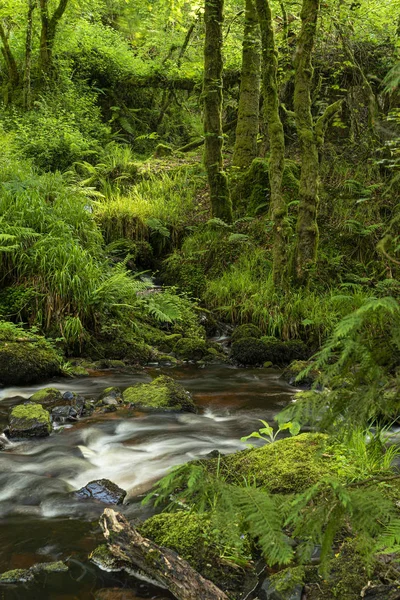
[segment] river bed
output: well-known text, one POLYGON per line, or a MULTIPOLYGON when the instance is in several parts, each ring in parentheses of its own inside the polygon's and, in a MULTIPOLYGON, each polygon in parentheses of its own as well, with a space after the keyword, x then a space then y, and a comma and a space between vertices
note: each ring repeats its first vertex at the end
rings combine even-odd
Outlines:
MULTIPOLYGON (((0 573, 13 568, 27 568, 36 563, 63 560, 70 566, 69 573, 49 575, 40 583, 23 586, 0 586, 0 599, 8 600, 94 600, 98 589, 128 586, 127 577, 103 573, 88 561, 87 556, 102 540, 98 519, 105 506, 92 501, 75 500, 70 493, 94 479, 108 478, 128 492, 124 506, 118 508, 130 519, 144 519, 149 510, 142 507, 137 497, 144 492, 171 467, 205 455, 214 450, 229 454, 246 446, 239 439, 259 427, 258 419, 271 420, 290 400, 295 390, 280 379, 279 372, 268 369, 240 369, 223 365, 215 365, 204 368, 193 366, 170 369, 147 368, 130 373, 108 372, 96 377, 77 379, 60 379, 34 386, 0 390, 0 424, 3 428, 10 407, 45 386, 96 397, 107 386, 117 386, 123 389, 138 382, 146 382, 161 374, 168 374, 190 391, 200 410, 199 414, 143 414, 129 408, 106 414, 97 414, 55 431, 49 438, 11 443, 0 455, 0 573)), ((153 598, 160 600, 171 596, 146 583, 130 578, 126 599, 153 598)))

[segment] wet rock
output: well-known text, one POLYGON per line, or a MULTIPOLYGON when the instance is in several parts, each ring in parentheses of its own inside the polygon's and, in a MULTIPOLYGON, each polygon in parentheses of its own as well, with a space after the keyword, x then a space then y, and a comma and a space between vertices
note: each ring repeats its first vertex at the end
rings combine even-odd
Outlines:
POLYGON ((102 400, 102 404, 106 406, 118 406, 119 403, 117 399, 112 397, 107 397, 102 400))
POLYGON ((43 341, 36 341, 31 343, 5 342, 0 342, 0 382, 4 385, 21 385, 31 383, 42 380, 48 379, 60 373, 60 361, 56 351, 43 341))
POLYGON ((74 397, 73 405, 77 412, 79 417, 83 417, 90 416, 94 411, 94 404, 82 396, 79 395, 74 397))
POLYGON ((97 360, 94 364, 95 368, 102 370, 105 369, 122 369, 126 367, 125 363, 121 360, 105 359, 99 359, 101 360, 97 360))
POLYGON ((12 408, 9 419, 9 430, 8 434, 10 438, 20 438, 45 437, 49 435, 52 431, 50 416, 49 412, 42 407, 42 405, 29 402, 12 408))
POLYGON ((127 492, 112 482, 106 479, 101 479, 92 481, 82 488, 74 493, 75 497, 82 499, 87 499, 89 498, 97 500, 106 504, 122 504, 127 492))
POLYGON ((76 421, 78 418, 78 414, 75 408, 72 406, 66 405, 68 406, 57 406, 52 409, 51 414, 53 421, 57 422, 62 423, 66 421, 76 421))
POLYGON ((188 412, 196 412, 196 408, 189 392, 171 378, 167 376, 160 376, 155 379, 149 384, 138 384, 126 389, 123 394, 123 401, 141 410, 157 410, 166 411, 170 410, 188 412))
POLYGON ((73 401, 74 397, 74 393, 70 391, 66 391, 62 396, 63 400, 68 401, 73 401))
POLYGON ((90 375, 90 373, 84 367, 80 366, 74 366, 69 368, 68 373, 69 374, 73 377, 86 377, 90 375))
POLYGON ((400 600, 400 585, 393 584, 391 585, 373 585, 363 590, 363 598, 366 600, 400 600))
POLYGON ((295 360, 284 370, 281 376, 282 379, 291 385, 305 389, 310 389, 320 374, 320 371, 312 367, 308 374, 304 376, 298 381, 296 380, 300 373, 310 366, 310 362, 306 361, 295 360))
POLYGON ((40 404, 47 407, 56 405, 62 401, 63 396, 59 390, 55 388, 44 388, 36 392, 30 397, 30 401, 36 403, 40 404))
POLYGON ((265 336, 260 339, 266 349, 266 360, 278 365, 287 365, 294 361, 306 361, 310 356, 310 351, 306 345, 302 340, 296 339, 287 341, 283 341, 273 337, 265 336))
POLYGON ((232 344, 231 349, 231 356, 234 361, 245 366, 258 366, 263 364, 268 359, 267 350, 264 344, 261 340, 254 337, 250 337, 246 338, 242 338, 232 344))
POLYGON ((34 575, 30 569, 14 569, 4 573, 0 575, 0 584, 15 584, 32 582, 34 579, 34 575))
POLYGON ((299 584, 297 585, 291 590, 285 592, 281 592, 277 590, 272 580, 268 578, 264 580, 258 593, 259 600, 301 600, 302 598, 303 586, 299 584))
POLYGON ((8 571, 0 575, 0 584, 18 584, 31 582, 42 574, 59 573, 68 571, 68 566, 60 560, 55 562, 47 563, 39 563, 27 569, 16 569, 8 571))
POLYGON ((105 398, 113 398, 118 400, 122 400, 122 391, 117 387, 109 387, 104 389, 102 393, 98 396, 98 400, 100 401, 104 399, 105 398))
POLYGON ((207 344, 203 339, 199 338, 182 338, 176 342, 173 349, 178 359, 187 360, 198 361, 202 359, 206 356, 207 352, 207 344))
POLYGON ((53 573, 61 573, 66 572, 69 570, 67 565, 61 561, 54 561, 56 562, 44 563, 39 563, 30 568, 30 570, 33 574, 48 573, 46 574, 53 573))
POLYGON ((250 338, 261 339, 262 334, 261 330, 256 326, 252 324, 244 324, 235 328, 232 334, 231 339, 232 343, 236 342, 242 339, 252 337, 250 338))

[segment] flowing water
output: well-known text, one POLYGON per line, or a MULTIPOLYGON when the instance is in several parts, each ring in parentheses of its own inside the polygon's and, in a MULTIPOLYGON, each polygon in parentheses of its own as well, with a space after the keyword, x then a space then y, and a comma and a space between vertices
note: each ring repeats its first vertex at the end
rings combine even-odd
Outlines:
MULTIPOLYGON (((240 369, 217 365, 202 369, 192 366, 179 369, 145 369, 132 374, 114 372, 91 378, 53 381, 46 383, 63 391, 68 390, 95 397, 108 385, 123 388, 138 382, 145 382, 162 372, 172 376, 191 392, 200 410, 199 414, 144 414, 128 409, 106 414, 97 414, 56 431, 47 439, 9 443, 0 456, 0 573, 10 569, 31 567, 34 563, 67 560, 70 568, 68 574, 55 574, 34 585, 18 586, 0 586, 0 600, 93 600, 100 588, 124 587, 127 583, 123 576, 108 574, 100 571, 87 560, 88 554, 103 540, 97 520, 105 506, 92 501, 75 500, 70 493, 92 480, 102 478, 110 479, 128 492, 124 506, 118 507, 130 519, 143 519, 147 514, 137 497, 151 487, 152 482, 167 472, 170 467, 203 456, 216 449, 226 454, 244 448, 239 438, 258 428, 258 418, 269 420, 290 401, 293 389, 279 379, 279 373, 262 369, 240 369)), ((37 386, 3 389, 0 393, 0 426, 6 425, 8 409, 47 384, 37 386)), ((130 579, 126 599, 141 598, 169 598, 168 594, 160 591, 148 584, 130 579)))

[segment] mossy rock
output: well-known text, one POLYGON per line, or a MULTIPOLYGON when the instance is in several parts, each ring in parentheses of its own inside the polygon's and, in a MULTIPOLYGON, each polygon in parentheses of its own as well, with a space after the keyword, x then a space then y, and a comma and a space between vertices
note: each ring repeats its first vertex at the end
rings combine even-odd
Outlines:
POLYGON ((0 584, 13 584, 28 583, 34 581, 34 575, 30 569, 14 569, 0 574, 0 584))
POLYGON ((291 362, 289 366, 282 372, 281 378, 288 383, 297 387, 301 387, 309 390, 321 374, 319 370, 315 368, 311 368, 311 369, 307 375, 301 377, 299 381, 296 380, 300 373, 310 366, 310 362, 300 360, 296 360, 291 362))
POLYGON ((0 382, 4 385, 20 385, 37 382, 54 376, 60 374, 60 359, 55 350, 49 346, 46 342, 39 341, 37 342, 0 342, 0 382))
POLYGON ((199 338, 183 338, 178 340, 174 346, 174 352, 179 359, 184 360, 191 360, 195 361, 202 360, 207 353, 207 344, 203 339, 199 338))
POLYGON ((44 388, 39 390, 33 394, 30 398, 30 402, 41 404, 42 406, 46 406, 53 407, 63 401, 63 395, 58 389, 54 388, 44 388))
POLYGON ((190 394, 180 385, 171 378, 167 376, 160 376, 155 379, 149 384, 137 384, 126 389, 123 394, 123 399, 125 403, 130 404, 135 408, 142 410, 181 411, 188 412, 196 412, 196 408, 190 394))
MULTIPOLYGON (((310 567, 306 568, 307 597, 311 600, 324 600, 328 598, 344 600, 358 600, 361 596, 361 590, 367 585, 369 578, 367 570, 365 560, 358 552, 356 539, 346 539, 335 553, 334 557, 330 561, 328 567, 328 576, 323 578, 319 576, 316 569, 310 567)), ((384 599, 389 600, 389 595, 384 599)))
MULTIPOLYGON (((329 453, 323 454, 328 438, 323 434, 305 433, 291 438, 286 438, 258 448, 241 451, 231 455, 224 456, 220 461, 220 471, 222 475, 227 477, 228 481, 241 485, 244 480, 251 482, 256 481, 257 485, 265 488, 272 493, 299 493, 318 482, 323 477, 337 472, 341 465, 332 453, 331 446, 329 453)), ((212 459, 205 463, 207 467, 213 470, 217 468, 217 462, 212 459)))
POLYGON ((160 143, 156 147, 153 153, 154 158, 160 158, 169 157, 173 155, 174 153, 174 148, 168 145, 160 143))
POLYGON ((264 336, 261 339, 266 349, 266 356, 265 360, 271 361, 273 364, 280 365, 286 365, 295 360, 306 360, 309 358, 310 352, 305 343, 301 340, 296 340, 282 341, 272 337, 264 336))
POLYGON ((51 424, 50 413, 44 409, 42 405, 29 402, 16 406, 11 409, 9 419, 9 438, 16 438, 45 437, 50 434, 52 429, 51 424))
MULTIPOLYGON (((188 561, 191 566, 205 577, 213 582, 226 592, 237 592, 241 590, 245 579, 245 571, 235 565, 230 565, 228 561, 221 561, 221 557, 227 550, 225 540, 221 539, 221 533, 216 531, 210 520, 209 514, 179 511, 174 513, 162 513, 149 518, 139 527, 140 534, 152 540, 159 545, 173 549, 183 558, 188 561)), ((244 550, 248 549, 244 542, 244 550)))
POLYGON ((259 366, 269 359, 266 346, 261 340, 254 337, 248 337, 240 339, 232 344, 231 349, 231 358, 239 364, 246 366, 259 366))
POLYGON ((80 366, 74 366, 69 369, 69 374, 73 377, 85 377, 90 376, 90 373, 84 367, 80 366))
POLYGON ((260 329, 256 325, 252 324, 244 324, 235 328, 232 334, 231 339, 232 343, 240 340, 244 338, 250 338, 248 337, 259 339, 262 337, 262 333, 260 329))
POLYGON ((108 387, 104 389, 98 397, 99 401, 104 399, 105 398, 109 397, 117 399, 121 399, 122 397, 122 392, 120 388, 112 386, 113 387, 108 387))

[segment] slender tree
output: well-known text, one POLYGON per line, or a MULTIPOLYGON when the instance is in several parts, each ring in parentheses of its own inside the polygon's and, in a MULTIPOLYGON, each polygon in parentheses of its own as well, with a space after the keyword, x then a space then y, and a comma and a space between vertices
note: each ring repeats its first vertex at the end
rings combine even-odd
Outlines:
POLYGON ((233 165, 242 168, 247 168, 257 155, 257 139, 259 128, 260 79, 261 57, 260 30, 257 14, 255 0, 246 0, 244 35, 242 57, 241 79, 236 136, 233 157, 233 165))
POLYGON ((26 34, 25 49, 25 62, 24 67, 23 90, 23 102, 25 110, 29 110, 31 106, 31 76, 32 54, 33 19, 33 14, 36 7, 36 0, 29 0, 26 34))
POLYGON ((53 49, 57 27, 64 14, 70 0, 60 0, 59 3, 52 16, 49 13, 49 0, 39 0, 41 23, 40 48, 40 68, 42 77, 49 76, 52 66, 53 49))
POLYGON ((223 169, 223 157, 222 152, 223 142, 222 119, 222 72, 223 68, 222 51, 223 40, 222 35, 223 9, 224 0, 205 0, 205 15, 204 78, 203 87, 204 109, 205 157, 205 163, 209 183, 212 212, 213 216, 228 222, 232 222, 232 206, 229 191, 227 177, 223 169))
POLYGON ((9 34, 4 24, 0 20, 0 39, 2 44, 1 51, 3 55, 6 65, 8 74, 9 82, 12 91, 18 86, 19 80, 19 74, 17 64, 9 43, 9 34))
POLYGON ((268 0, 256 0, 257 9, 261 31, 263 65, 262 72, 265 117, 268 128, 270 148, 269 173, 271 195, 270 210, 274 233, 273 256, 273 279, 276 287, 282 287, 285 277, 287 262, 287 247, 288 243, 287 226, 287 208, 282 188, 285 154, 285 143, 283 127, 279 112, 279 101, 277 81, 278 57, 276 48, 271 9, 268 0))
POLYGON ((299 191, 300 200, 296 231, 295 260, 295 278, 299 284, 306 284, 311 267, 315 264, 317 256, 319 233, 317 221, 317 214, 319 199, 319 151, 323 143, 325 127, 328 122, 341 107, 342 99, 328 106, 322 116, 315 122, 312 115, 312 102, 311 93, 313 73, 312 57, 316 34, 320 4, 320 0, 303 0, 301 15, 301 28, 298 38, 296 52, 294 60, 295 74, 294 103, 294 112, 297 132, 300 144, 301 160, 301 171, 299 191))

